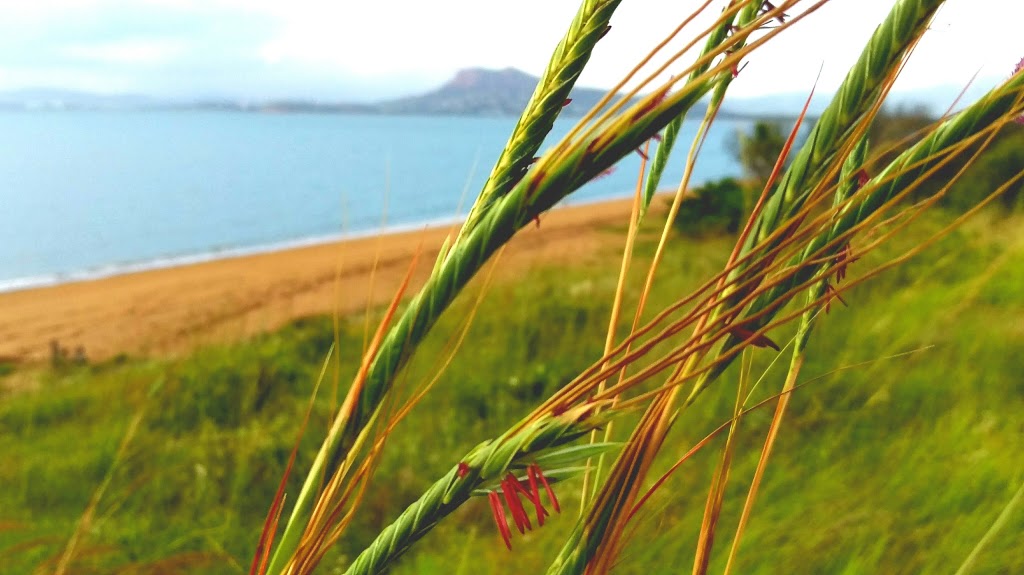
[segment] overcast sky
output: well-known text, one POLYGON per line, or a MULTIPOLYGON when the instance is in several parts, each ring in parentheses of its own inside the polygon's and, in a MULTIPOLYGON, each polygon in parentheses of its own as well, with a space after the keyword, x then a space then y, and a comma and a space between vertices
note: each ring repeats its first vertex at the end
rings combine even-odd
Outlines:
MULTIPOLYGON (((309 97, 327 100, 366 100, 403 94, 436 86, 462 67, 515 67, 539 74, 579 4, 577 0, 430 0, 0 0, 0 90, 30 87, 58 87, 110 93, 125 92, 177 97, 218 96, 246 98, 309 97)), ((988 84, 1007 76, 1024 53, 1024 0, 948 0, 902 77, 899 88, 908 90, 938 85, 963 85, 978 70, 988 84)), ((733 89, 738 96, 807 91, 823 64, 822 89, 833 90, 891 4, 892 0, 835 0, 776 39, 753 57, 733 89)), ((700 3, 695 0, 624 0, 612 20, 613 30, 600 44, 580 84, 609 88, 649 49, 700 3)), ((716 2, 706 16, 712 18, 724 3, 716 2)))

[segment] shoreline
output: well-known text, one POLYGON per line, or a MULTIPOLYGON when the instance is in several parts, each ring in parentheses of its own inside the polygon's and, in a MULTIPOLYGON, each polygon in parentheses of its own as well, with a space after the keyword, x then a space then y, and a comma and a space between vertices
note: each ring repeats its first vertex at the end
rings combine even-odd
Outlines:
MULTIPOLYGON (((417 222, 389 225, 382 228, 356 230, 308 236, 247 246, 220 248, 187 254, 163 256, 146 260, 119 262, 85 269, 4 279, 0 279, 0 295, 24 291, 98 280, 146 272, 214 262, 242 257, 270 254, 311 247, 347 242, 369 238, 415 232, 438 228, 448 228, 461 224, 463 216, 451 216, 417 222)), ((558 205, 555 209, 583 207, 596 204, 626 200, 630 196, 618 196, 606 198, 581 200, 558 205)))
POLYGON ((189 254, 158 257, 153 259, 111 264, 80 270, 0 280, 0 295, 9 293, 105 279, 134 274, 207 263, 243 257, 277 253, 292 250, 370 238, 456 225, 461 222, 461 218, 438 218, 440 219, 410 224, 402 224, 381 228, 310 236, 243 247, 223 248, 189 254))
MULTIPOLYGON (((410 290, 417 289, 428 276, 440 245, 460 220, 415 225, 406 230, 360 233, 337 239, 326 238, 298 240, 299 245, 255 246, 247 253, 207 255, 208 259, 167 265, 51 285, 0 292, 0 360, 28 363, 48 360, 54 342, 69 353, 78 349, 89 361, 101 361, 120 355, 166 355, 190 351, 202 345, 234 341, 272 330, 298 318, 325 313, 350 314, 388 301, 404 276, 418 248, 421 253, 410 290)), ((620 246, 621 233, 611 233, 607 228, 627 221, 632 198, 578 202, 557 207, 542 216, 540 228, 529 226, 517 234, 502 257, 501 275, 510 276, 531 266, 585 261, 605 248, 620 246)))

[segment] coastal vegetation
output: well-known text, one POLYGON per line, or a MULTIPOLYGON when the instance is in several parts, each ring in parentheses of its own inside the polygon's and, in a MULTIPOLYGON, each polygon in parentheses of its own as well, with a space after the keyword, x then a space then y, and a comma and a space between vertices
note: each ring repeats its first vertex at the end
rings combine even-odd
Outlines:
MULTIPOLYGON (((851 308, 835 305, 808 351, 807 386, 793 395, 792 416, 783 430, 737 566, 741 572, 776 573, 794 565, 808 572, 944 572, 956 569, 1014 495, 1024 464, 1017 446, 1024 399, 1018 353, 1024 341, 1017 318, 1024 314, 1024 239, 1020 219, 991 209, 909 262, 844 295, 851 308)), ((207 347, 180 359, 125 358, 104 363, 8 373, 0 383, 31 377, 34 390, 5 393, 0 408, 0 449, 2 453, 0 559, 10 573, 50 572, 100 484, 111 476, 85 530, 70 573, 243 573, 323 361, 336 336, 331 317, 300 320, 284 329, 242 343, 207 347), (138 414, 142 415, 123 453, 118 450, 138 414)), ((393 433, 360 517, 324 563, 324 573, 345 566, 385 524, 484 434, 497 434, 537 401, 568 381, 600 350, 615 284, 614 253, 606 253, 600 264, 550 270, 541 262, 520 281, 492 284, 467 337, 480 344, 459 353, 445 374, 442 393, 430 394, 393 433)), ((397 564, 395 573, 539 572, 573 521, 580 482, 576 478, 558 489, 563 512, 505 550, 484 500, 469 505, 397 564)), ((624 573, 648 571, 685 561, 692 551, 715 456, 702 452, 668 483, 638 532, 624 573)), ((652 305, 666 304, 728 258, 729 235, 672 242, 652 305)), ((751 412, 734 462, 735 486, 726 493, 723 508, 731 514, 741 506, 771 412, 751 412)), ((725 387, 710 392, 702 409, 687 412, 669 439, 689 447, 731 415, 731 393, 725 387)), ((1024 570, 1024 557, 1014 535, 1024 530, 1024 513, 1018 511, 980 557, 975 574, 1024 570)), ((481 285, 455 304, 451 318, 440 323, 405 376, 410 383, 428 378, 481 285)), ((363 336, 363 317, 349 317, 340 322, 341 371, 326 378, 343 382, 353 375, 363 336)), ((953 216, 937 210, 863 265, 881 262, 930 235, 953 216)), ((324 429, 331 413, 331 394, 319 396, 309 428, 324 429)), ((307 437, 296 465, 308 465, 317 446, 307 437)), ((641 247, 653 244, 649 228, 641 234, 641 247)), ((297 493, 299 480, 292 478, 288 491, 297 493)), ((627 302, 639 297, 630 287, 627 302)))
MULTIPOLYGON (((415 295, 403 283, 391 303, 362 317, 310 318, 246 343, 200 349, 183 359, 125 358, 100 365, 76 360, 3 376, 22 379, 0 407, 4 455, 0 555, 26 572, 380 573, 488 572, 639 573, 692 564, 692 572, 1014 572, 1024 568, 1016 534, 1021 532, 1024 463, 1018 450, 1021 372, 1022 250, 1017 119, 1024 113, 1024 74, 1013 75, 977 101, 912 133, 874 142, 868 137, 896 77, 942 1, 897 0, 828 107, 804 129, 801 113, 773 163, 750 160, 752 182, 717 182, 692 195, 685 175, 668 207, 653 202, 684 117, 702 101, 703 128, 713 123, 743 59, 823 4, 728 2, 709 29, 693 32, 702 54, 667 81, 655 70, 620 100, 602 103, 560 142, 540 149, 619 2, 585 0, 460 230, 448 237, 415 295), (591 263, 535 269, 509 282, 492 279, 506 244, 564 198, 635 152, 650 166, 637 188, 622 250, 591 263)), ((671 161, 699 162, 700 137, 671 161)), ((755 139, 777 143, 779 133, 753 133, 755 139)))

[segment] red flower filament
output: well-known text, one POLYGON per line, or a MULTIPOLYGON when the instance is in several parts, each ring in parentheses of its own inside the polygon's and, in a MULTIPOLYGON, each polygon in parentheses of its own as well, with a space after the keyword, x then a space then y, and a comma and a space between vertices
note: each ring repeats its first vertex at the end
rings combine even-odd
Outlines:
POLYGON ((532 529, 529 519, 522 504, 515 486, 518 485, 518 480, 510 474, 501 482, 501 490, 507 505, 511 513, 515 525, 520 534, 524 534, 527 529, 532 529))
POLYGON ((498 526, 499 532, 507 548, 511 551, 511 533, 508 526, 504 510, 498 495, 496 492, 489 492, 488 498, 495 521, 498 526))
MULTIPOLYGON (((560 513, 560 505, 549 483, 543 475, 538 464, 532 464, 530 467, 535 473, 539 480, 543 485, 548 496, 549 501, 556 513, 560 513)), ((535 491, 535 497, 536 495, 539 501, 539 495, 535 491)))
POLYGON ((826 282, 826 288, 825 311, 827 315, 830 312, 831 302, 837 298, 844 306, 848 307, 849 305, 842 297, 838 291, 831 284, 826 282))
POLYGON ((755 335, 755 332, 740 326, 733 326, 726 331, 734 337, 744 341, 748 341, 749 345, 761 348, 771 348, 777 352, 781 351, 779 346, 765 334, 755 335))
POLYGON ((869 176, 866 170, 862 169, 857 172, 857 182, 858 188, 863 187, 869 180, 869 176))
MULTIPOLYGON (((541 504, 539 496, 537 497, 531 497, 531 501, 534 503, 537 520, 539 526, 544 526, 544 517, 548 514, 541 504)), ((534 494, 539 494, 537 481, 537 477, 533 464, 528 469, 528 479, 530 492, 534 494)))
POLYGON ((505 509, 506 504, 517 530, 522 534, 533 527, 521 498, 525 497, 533 505, 538 525, 543 527, 545 516, 551 515, 544 507, 540 500, 540 486, 544 487, 551 505, 556 513, 561 511, 553 490, 537 464, 531 464, 527 469, 527 481, 521 481, 510 472, 501 482, 499 488, 501 496, 497 490, 487 493, 492 513, 503 541, 508 549, 511 550, 511 530, 508 524, 505 509))
POLYGON ((847 267, 851 264, 859 260, 859 257, 854 257, 850 244, 846 243, 840 250, 834 261, 835 269, 835 274, 836 284, 840 283, 846 278, 847 272, 847 267))

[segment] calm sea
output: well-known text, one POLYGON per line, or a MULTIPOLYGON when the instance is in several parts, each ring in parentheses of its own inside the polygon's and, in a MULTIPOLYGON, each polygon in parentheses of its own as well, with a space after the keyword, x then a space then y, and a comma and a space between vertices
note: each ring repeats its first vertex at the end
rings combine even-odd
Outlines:
MULTIPOLYGON (((222 112, 56 112, 0 113, 0 292, 323 241, 387 229, 414 228, 457 217, 477 194, 515 122, 510 118, 395 117, 332 115, 269 115, 222 112), (463 190, 468 190, 463 208, 459 208, 463 190)), ((694 177, 694 184, 740 172, 726 144, 742 125, 723 121, 710 135, 694 177)), ((613 175, 593 182, 566 201, 577 203, 630 195, 640 158, 624 159, 613 175)), ((680 153, 666 183, 681 177, 680 153)), ((549 144, 572 126, 566 122, 557 124, 549 144)), ((692 136, 696 124, 690 126, 685 142, 692 136)))

